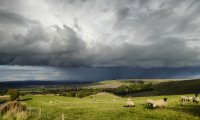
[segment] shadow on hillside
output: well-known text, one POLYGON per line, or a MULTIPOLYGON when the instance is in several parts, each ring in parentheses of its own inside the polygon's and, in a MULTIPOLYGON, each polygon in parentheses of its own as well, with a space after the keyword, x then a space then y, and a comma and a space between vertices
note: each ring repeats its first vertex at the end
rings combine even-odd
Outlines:
POLYGON ((182 106, 177 106, 179 107, 176 106, 167 108, 170 110, 177 111, 178 112, 182 112, 196 116, 200 117, 200 105, 186 105, 182 106))
POLYGON ((153 90, 151 91, 141 92, 133 94, 131 94, 131 96, 138 97, 151 96, 168 95, 172 95, 189 94, 200 93, 200 89, 199 91, 200 85, 200 80, 182 80, 180 81, 166 81, 158 83, 153 85, 152 88, 153 90))
POLYGON ((31 98, 22 98, 24 99, 20 99, 20 101, 28 101, 33 99, 31 98))

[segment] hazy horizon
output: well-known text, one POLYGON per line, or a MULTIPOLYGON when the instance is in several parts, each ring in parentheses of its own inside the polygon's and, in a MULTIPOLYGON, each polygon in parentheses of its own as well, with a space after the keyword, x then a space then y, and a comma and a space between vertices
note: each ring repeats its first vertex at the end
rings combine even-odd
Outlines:
POLYGON ((200 67, 194 67, 172 68, 147 68, 135 67, 137 68, 129 67, 108 67, 82 68, 66 68, 43 66, 25 66, 13 65, 15 66, 7 65, 0 65, 0 82, 5 81, 25 81, 29 80, 50 81, 66 81, 75 82, 79 81, 86 82, 92 82, 104 80, 126 79, 191 79, 200 78, 200 73, 199 75, 200 67))

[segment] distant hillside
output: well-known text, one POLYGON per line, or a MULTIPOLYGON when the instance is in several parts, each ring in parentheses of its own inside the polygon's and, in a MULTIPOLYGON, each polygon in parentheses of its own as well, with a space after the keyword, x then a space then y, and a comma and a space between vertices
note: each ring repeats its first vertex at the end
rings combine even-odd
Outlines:
POLYGON ((92 83, 86 82, 82 82, 50 81, 24 81, 4 82, 0 82, 0 93, 4 94, 7 90, 13 88, 18 89, 21 91, 28 91, 30 92, 35 91, 39 91, 39 93, 45 93, 43 92, 53 93, 57 93, 59 92, 61 94, 69 90, 73 91, 86 89, 88 93, 89 92, 96 91, 109 92, 113 93, 117 95, 126 96, 145 96, 166 95, 187 94, 200 93, 200 79, 191 80, 179 79, 129 79, 123 80, 125 79, 121 80, 109 80, 92 83), (95 89, 97 90, 92 90, 95 89))
POLYGON ((179 80, 175 81, 161 81, 157 83, 152 86, 153 87, 153 91, 149 92, 139 93, 135 95, 143 95, 141 96, 148 95, 165 95, 182 94, 187 94, 200 93, 200 79, 196 79, 194 80, 183 80, 177 81, 179 80))
POLYGON ((134 84, 138 82, 151 83, 152 83, 152 89, 154 90, 150 91, 143 92, 131 94, 133 96, 148 96, 161 95, 165 95, 182 94, 187 94, 200 93, 200 79, 190 80, 171 79, 164 79, 166 80, 160 79, 148 79, 138 80, 133 79, 129 80, 112 80, 104 81, 96 83, 94 83, 88 87, 95 88, 115 88, 119 87, 123 85, 128 86, 132 84, 134 84))

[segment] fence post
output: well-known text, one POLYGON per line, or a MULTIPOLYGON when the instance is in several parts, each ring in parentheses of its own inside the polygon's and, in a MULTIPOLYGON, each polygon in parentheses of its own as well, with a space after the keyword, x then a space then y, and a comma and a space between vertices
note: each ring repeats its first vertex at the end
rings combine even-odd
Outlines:
POLYGON ((29 106, 30 115, 32 111, 32 110, 31 106, 30 108, 29 106))
POLYGON ((40 106, 39 113, 39 117, 41 117, 42 110, 40 106))
POLYGON ((64 120, 64 113, 62 113, 62 120, 64 120))

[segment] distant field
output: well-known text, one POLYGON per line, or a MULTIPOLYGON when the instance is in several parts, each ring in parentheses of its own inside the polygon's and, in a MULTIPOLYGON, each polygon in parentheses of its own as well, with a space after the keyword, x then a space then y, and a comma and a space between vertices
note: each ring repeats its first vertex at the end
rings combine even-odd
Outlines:
POLYGON ((57 90, 55 89, 65 90, 65 92, 67 88, 80 88, 105 89, 109 88, 113 89, 117 88, 121 86, 128 86, 133 85, 138 82, 151 83, 152 83, 152 90, 150 91, 135 93, 129 94, 132 96, 146 96, 165 95, 188 94, 199 93, 200 93, 200 79, 191 80, 181 79, 126 79, 122 80, 107 80, 98 82, 90 83, 71 83, 69 84, 65 82, 61 81, 62 82, 44 81, 35 81, 37 82, 30 81, 23 83, 11 82, 0 82, 0 85, 2 89, 0 89, 0 94, 4 94, 7 90, 12 88, 17 89, 18 89, 22 92, 31 92, 44 93, 44 90, 48 91, 57 90))
POLYGON ((164 97, 168 97, 169 99, 168 103, 168 107, 163 109, 162 108, 154 109, 146 108, 145 103, 147 97, 140 97, 132 98, 136 105, 136 107, 130 108, 122 107, 126 104, 127 98, 119 97, 111 94, 105 93, 99 93, 96 95, 90 96, 83 98, 62 97, 60 96, 44 96, 46 95, 38 96, 31 96, 33 95, 23 97, 24 101, 23 102, 32 108, 30 118, 28 119, 33 120, 37 119, 40 120, 61 120, 61 114, 64 113, 65 119, 68 120, 145 120, 143 119, 150 120, 200 120, 200 105, 192 104, 192 103, 184 105, 185 106, 180 106, 178 99, 179 99, 180 95, 160 96, 149 97, 155 99, 161 99, 164 97), (40 108, 41 110, 41 116, 40 113, 40 108))

